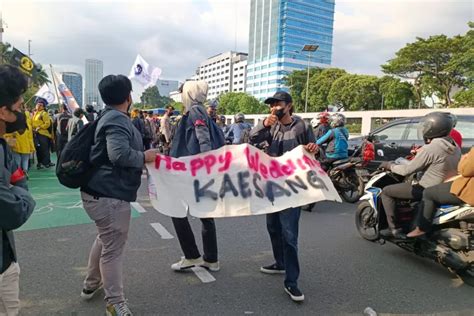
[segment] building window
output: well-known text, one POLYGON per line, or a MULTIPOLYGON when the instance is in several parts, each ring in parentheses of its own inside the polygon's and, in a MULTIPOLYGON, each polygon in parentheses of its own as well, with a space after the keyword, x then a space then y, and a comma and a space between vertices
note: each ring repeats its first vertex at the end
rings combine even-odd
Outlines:
POLYGON ((244 83, 242 82, 244 81, 239 81, 240 84, 244 83))
POLYGON ((242 78, 243 74, 243 73, 241 73, 240 75, 242 78))
POLYGON ((229 73, 229 70, 224 71, 227 73, 229 73))
POLYGON ((243 69, 245 67, 241 66, 240 69, 243 69))

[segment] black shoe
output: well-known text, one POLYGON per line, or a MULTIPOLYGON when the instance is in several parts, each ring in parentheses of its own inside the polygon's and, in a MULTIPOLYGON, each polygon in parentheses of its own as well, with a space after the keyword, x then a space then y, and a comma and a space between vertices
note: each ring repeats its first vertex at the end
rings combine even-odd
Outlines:
POLYGON ((407 238, 405 234, 403 233, 401 229, 385 229, 380 231, 380 235, 387 238, 400 239, 405 239, 407 238))
POLYGON ((37 165, 37 170, 40 170, 45 168, 40 164, 37 165))
POLYGON ((280 267, 278 267, 276 263, 273 264, 268 266, 264 266, 260 268, 260 270, 262 273, 273 274, 285 274, 285 269, 280 267))
POLYGON ((53 167, 56 165, 54 163, 50 163, 46 166, 49 168, 49 167, 53 167))
POLYGON ((292 300, 296 302, 300 302, 304 301, 304 294, 296 287, 289 287, 285 286, 284 291, 289 295, 292 300))

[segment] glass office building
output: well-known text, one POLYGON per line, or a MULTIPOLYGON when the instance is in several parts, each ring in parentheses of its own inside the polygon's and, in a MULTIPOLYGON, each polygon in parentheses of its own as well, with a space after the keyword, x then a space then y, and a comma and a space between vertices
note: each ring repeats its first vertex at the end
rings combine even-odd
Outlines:
POLYGON ((83 105, 83 84, 82 77, 79 73, 69 72, 63 72, 62 75, 62 79, 63 81, 70 90, 72 93, 78 104, 82 109, 83 105))
POLYGON ((247 72, 247 82, 246 91, 260 100, 278 91, 289 91, 282 79, 293 70, 308 69, 308 52, 301 52, 305 44, 319 45, 319 49, 310 55, 310 67, 328 67, 331 63, 333 34, 334 12, 335 5, 334 0, 251 0, 249 39, 249 50, 247 72))

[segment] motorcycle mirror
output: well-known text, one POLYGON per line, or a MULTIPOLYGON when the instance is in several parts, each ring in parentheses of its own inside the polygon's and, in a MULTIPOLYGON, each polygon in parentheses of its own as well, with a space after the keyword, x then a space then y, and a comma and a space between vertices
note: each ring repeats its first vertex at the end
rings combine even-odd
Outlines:
POLYGON ((381 157, 384 157, 384 151, 382 149, 378 149, 377 151, 377 155, 381 157))

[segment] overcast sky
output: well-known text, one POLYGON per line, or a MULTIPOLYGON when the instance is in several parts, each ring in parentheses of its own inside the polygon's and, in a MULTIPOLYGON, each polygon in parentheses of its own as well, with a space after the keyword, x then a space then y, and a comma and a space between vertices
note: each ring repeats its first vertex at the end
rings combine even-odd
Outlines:
MULTIPOLYGON (((73 0, 53 1, 0 0, 3 17, 8 26, 3 39, 27 53, 28 39, 32 40, 32 59, 43 64, 52 64, 60 71, 74 71, 84 74, 84 59, 96 58, 104 61, 104 74, 115 73, 128 74, 138 52, 150 63, 163 69, 162 78, 182 80, 192 75, 199 63, 208 57, 229 50, 248 51, 249 0, 181 0, 77 1, 73 0)), ((474 19, 474 0, 336 0, 333 52, 333 66, 341 67, 351 72, 374 74, 380 74, 380 65, 392 57, 394 52, 419 36, 423 37, 443 33, 448 35, 461 34, 467 32, 467 22, 474 19)))

